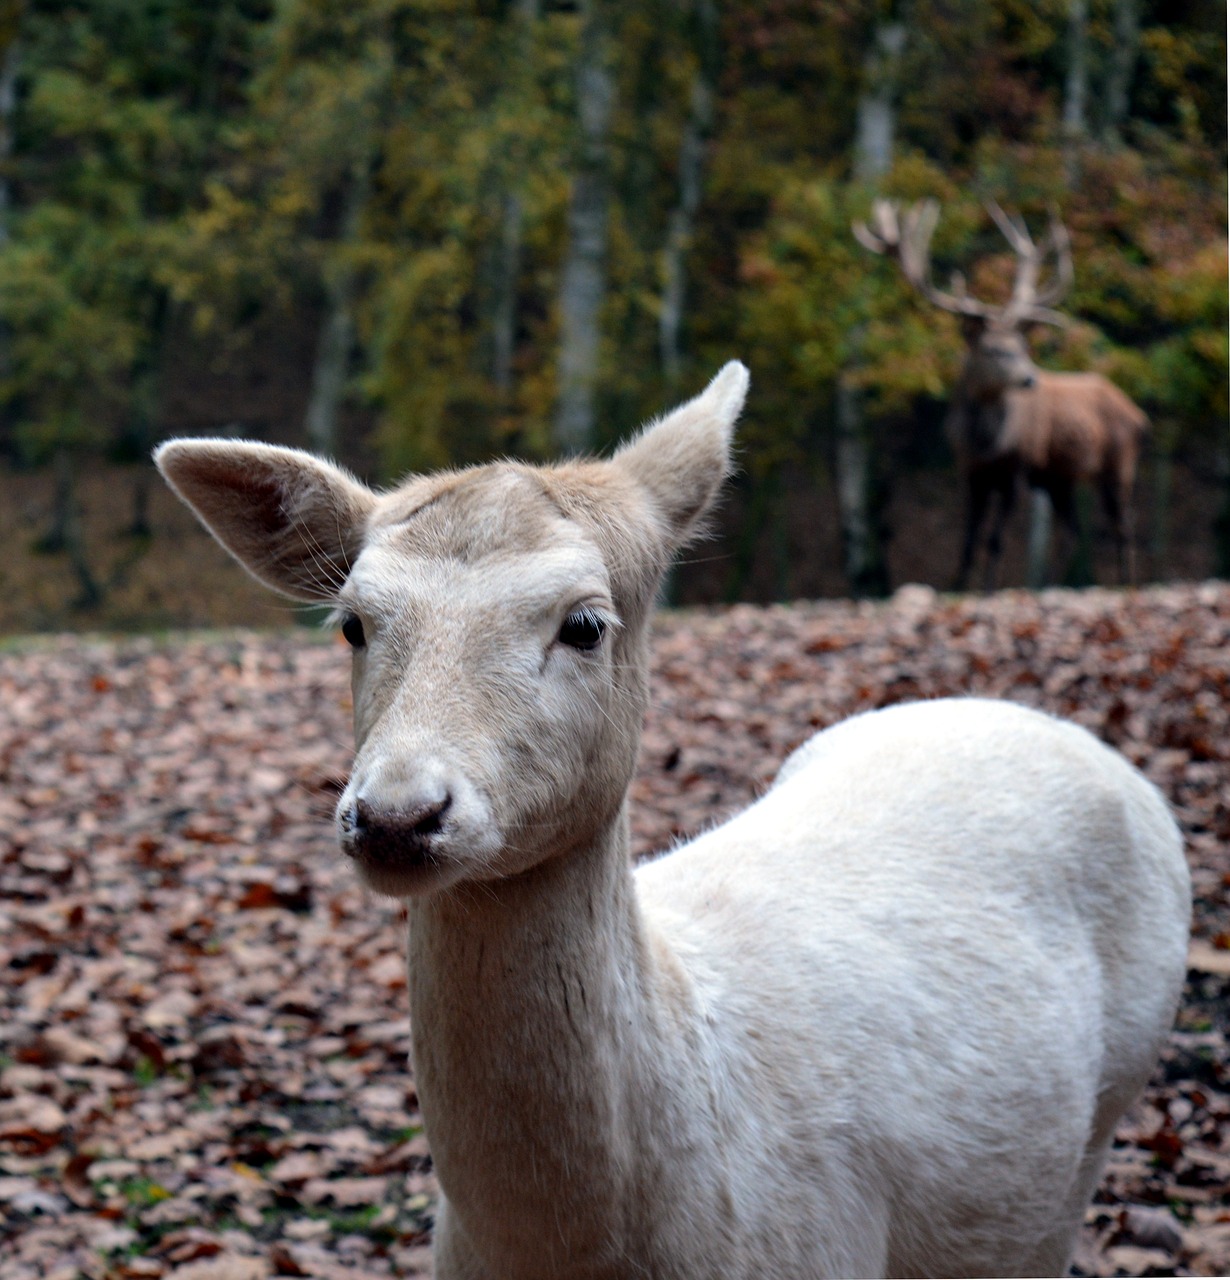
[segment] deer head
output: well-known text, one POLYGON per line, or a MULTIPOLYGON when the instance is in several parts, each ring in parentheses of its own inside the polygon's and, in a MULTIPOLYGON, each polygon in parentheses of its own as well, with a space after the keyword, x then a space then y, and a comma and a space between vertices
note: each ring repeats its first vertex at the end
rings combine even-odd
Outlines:
POLYGON ((180 439, 162 445, 155 458, 164 476, 219 541, 259 580, 293 599, 332 604, 352 649, 356 758, 336 814, 341 845, 371 888, 399 895, 426 894, 458 882, 502 879, 583 844, 615 819, 632 775, 647 696, 646 625, 658 577, 701 519, 729 468, 731 434, 749 382, 746 368, 732 361, 700 395, 654 424, 607 460, 576 461, 541 468, 510 462, 410 478, 388 493, 376 493, 331 464, 296 450, 249 442, 180 439))
POLYGON ((874 201, 870 225, 856 222, 852 229, 859 242, 872 251, 895 259, 909 283, 932 304, 962 317, 962 330, 970 352, 962 376, 965 393, 976 400, 994 400, 1009 390, 1033 386, 1037 373, 1022 331, 1027 324, 1065 325, 1067 319, 1053 308, 1067 292, 1074 279, 1069 237, 1061 221, 1052 212, 1047 233, 1040 244, 1033 241, 1022 218, 1009 216, 993 201, 985 206, 1016 255, 1016 270, 1011 296, 1006 303, 992 304, 972 297, 962 274, 954 271, 948 291, 938 288, 931 277, 930 245, 941 212, 937 200, 924 200, 907 207, 883 199, 874 201), (1040 281, 1049 256, 1054 255, 1054 267, 1045 286, 1040 281))

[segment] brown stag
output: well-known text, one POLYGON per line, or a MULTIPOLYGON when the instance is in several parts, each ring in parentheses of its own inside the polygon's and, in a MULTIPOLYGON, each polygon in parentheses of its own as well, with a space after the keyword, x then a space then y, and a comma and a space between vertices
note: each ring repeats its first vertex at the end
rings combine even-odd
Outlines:
POLYGON ((997 498, 987 543, 986 588, 995 588, 1004 527, 1012 510, 1021 474, 1033 491, 1046 493, 1072 544, 1078 531, 1076 487, 1085 483, 1099 489, 1116 546, 1119 582, 1135 581, 1133 488, 1148 418, 1121 390, 1097 373, 1055 373, 1039 370, 1030 357, 1023 329, 1034 324, 1065 325, 1065 316, 1053 309, 1073 283, 1069 236, 1054 215, 1042 243, 1035 245, 1024 223, 991 203, 986 207, 1017 257, 1012 296, 998 306, 971 297, 959 272, 946 292, 931 280, 930 244, 939 216, 939 203, 928 199, 905 209, 888 200, 874 203, 871 227, 858 223, 853 231, 865 248, 894 257, 910 284, 934 305, 961 316, 968 351, 946 415, 946 429, 961 462, 967 485, 966 523, 957 581, 958 590, 967 586, 985 516, 997 498), (1046 285, 1039 283, 1049 256, 1055 257, 1046 285))

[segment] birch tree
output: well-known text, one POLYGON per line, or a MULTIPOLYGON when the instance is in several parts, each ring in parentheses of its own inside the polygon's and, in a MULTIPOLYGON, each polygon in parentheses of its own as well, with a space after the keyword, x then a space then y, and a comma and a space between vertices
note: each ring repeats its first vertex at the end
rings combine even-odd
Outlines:
POLYGON ((1104 106, 1108 139, 1113 142, 1121 142, 1121 132, 1129 116, 1131 87, 1139 54, 1140 36, 1139 0, 1115 0, 1112 18, 1112 43, 1109 56, 1104 106))
POLYGON ((339 414, 345 392, 355 337, 354 307, 358 274, 347 256, 358 240, 370 189, 370 167, 372 162, 368 145, 363 143, 346 179, 339 233, 322 272, 322 283, 325 302, 318 337, 304 422, 304 433, 309 449, 334 458, 339 452, 338 426, 339 414))
POLYGON ((266 87, 263 108, 269 125, 286 132, 290 161, 282 179, 284 192, 303 191, 310 208, 337 210, 317 226, 317 285, 322 304, 303 427, 308 448, 333 457, 339 453, 339 415, 345 397, 356 335, 354 313, 359 280, 355 260, 370 197, 373 165, 389 111, 394 63, 387 10, 381 5, 356 5, 343 21, 331 22, 305 3, 285 5, 272 35, 280 54, 266 87), (303 57, 302 47, 318 49, 315 56, 303 57))
POLYGON ((713 128, 717 84, 718 44, 718 14, 714 0, 694 0, 692 14, 695 66, 691 79, 688 110, 679 148, 677 200, 669 218, 663 261, 663 288, 659 322, 659 350, 662 367, 668 386, 678 387, 682 372, 681 336, 685 312, 687 254, 701 197, 705 150, 713 128))
MULTIPOLYGON (((862 357, 863 334, 857 329, 850 335, 848 359, 835 388, 835 420, 837 493, 841 522, 844 568, 853 595, 881 594, 888 588, 888 573, 880 531, 880 515, 874 490, 876 482, 871 431, 863 410, 856 372, 862 357)), ((855 179, 873 189, 887 174, 892 165, 896 126, 896 101, 908 28, 899 16, 882 16, 875 26, 865 61, 858 103, 854 157, 855 179)))
POLYGON ((605 0, 583 0, 575 79, 578 143, 567 221, 567 239, 559 296, 558 398, 554 427, 555 445, 566 453, 580 453, 592 447, 595 422, 595 397, 600 350, 602 310, 606 291, 606 265, 610 191, 610 131, 616 96, 610 19, 605 0))
POLYGON ((1089 52, 1088 27, 1088 0, 1068 0, 1067 62, 1064 88, 1063 121, 1065 132, 1070 146, 1076 146, 1084 141, 1088 133, 1089 52))
MULTIPOLYGON (((500 410, 507 412, 511 402, 517 327, 519 281, 522 269, 525 205, 523 187, 528 160, 524 146, 517 146, 505 159, 494 261, 490 317, 490 375, 500 410)), ((523 128, 535 70, 535 29, 540 17, 540 0, 516 0, 511 13, 513 67, 509 70, 511 108, 519 117, 523 128)))

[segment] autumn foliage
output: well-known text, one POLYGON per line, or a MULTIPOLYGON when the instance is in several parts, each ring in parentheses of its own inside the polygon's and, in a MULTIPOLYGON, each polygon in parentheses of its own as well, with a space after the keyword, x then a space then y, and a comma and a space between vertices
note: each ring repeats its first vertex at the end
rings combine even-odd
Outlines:
MULTIPOLYGON (((73 547, 84 601, 116 590, 99 547, 71 529, 70 479, 103 458, 135 465, 166 434, 232 433, 334 452, 372 478, 501 455, 549 456, 569 328, 562 319, 576 189, 592 178, 593 404, 582 443, 598 450, 734 356, 751 366, 756 388, 743 431, 745 488, 732 570, 687 598, 769 598, 815 591, 782 557, 772 570, 752 560, 817 502, 833 500, 839 379, 863 397, 875 509, 919 473, 954 467, 937 424, 963 348, 952 321, 932 315, 849 235, 875 194, 944 201, 936 268, 977 271, 970 285, 990 297, 1011 273, 982 209, 991 197, 1040 226, 1053 203, 1071 230, 1076 271, 1071 328, 1035 347, 1043 368, 1105 373, 1151 415, 1159 465, 1148 473, 1158 578, 1180 571, 1166 556, 1172 485, 1210 488, 1195 535, 1210 552, 1204 572, 1226 567, 1227 456, 1225 31, 1218 5, 1137 0, 885 4, 868 0, 519 1, 204 3, 199 0, 31 0, 1 21, 0 174, 0 462, 25 469, 60 460, 64 501, 31 517, 24 541, 73 547), (894 94, 891 164, 874 182, 859 174, 859 116, 878 30, 888 22, 904 31, 894 94), (1085 106, 1078 126, 1068 121, 1079 12, 1085 106), (603 85, 605 130, 585 141, 594 71, 603 85)), ((138 499, 132 529, 149 534, 138 499)))

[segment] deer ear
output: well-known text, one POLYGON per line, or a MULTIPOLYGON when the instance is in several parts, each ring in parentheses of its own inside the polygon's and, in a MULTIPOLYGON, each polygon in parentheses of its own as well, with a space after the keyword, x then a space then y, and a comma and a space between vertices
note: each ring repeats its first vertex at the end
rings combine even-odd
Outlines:
POLYGON ((645 428, 641 435, 618 451, 613 462, 648 492, 666 524, 675 547, 685 541, 712 502, 731 467, 731 446, 734 424, 744 404, 750 377, 744 364, 734 361, 727 363, 699 395, 645 428))
POLYGON ((963 338, 969 346, 973 346, 980 340, 988 325, 987 319, 983 316, 964 314, 960 318, 960 325, 963 338))
POLYGON ((319 602, 331 599, 346 579, 363 542, 367 518, 376 502, 375 494, 339 468, 302 451, 249 442, 183 439, 166 442, 155 452, 154 461, 165 479, 219 542, 259 581, 285 595, 301 601, 319 602))

